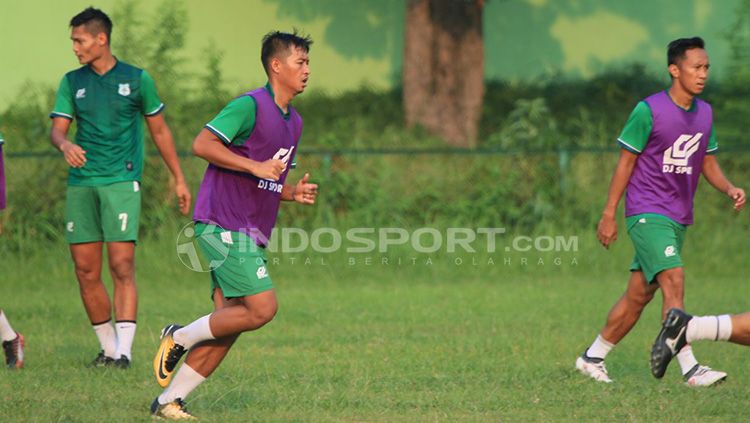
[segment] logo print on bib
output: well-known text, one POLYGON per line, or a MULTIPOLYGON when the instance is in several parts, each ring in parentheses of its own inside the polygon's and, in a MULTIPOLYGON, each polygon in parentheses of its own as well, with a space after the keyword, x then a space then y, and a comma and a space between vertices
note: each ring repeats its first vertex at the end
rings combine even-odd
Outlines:
POLYGON ((127 83, 123 84, 119 84, 118 93, 119 94, 123 96, 127 96, 130 95, 131 91, 129 84, 130 83, 127 83))
POLYGON ((700 148, 700 140, 704 134, 700 132, 694 135, 686 134, 681 135, 663 154, 663 173, 692 174, 692 166, 688 166, 690 157, 700 148))
POLYGON ((267 277, 267 271, 265 266, 262 266, 257 269, 256 275, 258 279, 262 279, 266 277, 267 277))
POLYGON ((280 160, 286 166, 287 166, 295 147, 293 145, 290 149, 282 148, 281 148, 274 154, 273 159, 276 160, 280 160))

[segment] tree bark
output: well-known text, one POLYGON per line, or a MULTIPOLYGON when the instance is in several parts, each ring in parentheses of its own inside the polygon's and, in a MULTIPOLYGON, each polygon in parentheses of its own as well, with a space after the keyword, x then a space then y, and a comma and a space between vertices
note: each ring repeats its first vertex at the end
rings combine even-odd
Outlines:
POLYGON ((407 126, 421 125, 431 133, 444 139, 448 144, 459 147, 476 147, 479 122, 484 92, 484 59, 482 29, 483 0, 407 0, 407 5, 403 70, 403 101, 407 126))

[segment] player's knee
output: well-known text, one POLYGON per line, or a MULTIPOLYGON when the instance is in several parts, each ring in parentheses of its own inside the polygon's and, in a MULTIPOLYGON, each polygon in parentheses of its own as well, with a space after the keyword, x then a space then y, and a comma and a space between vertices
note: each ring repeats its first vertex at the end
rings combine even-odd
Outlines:
POLYGON ((661 288, 665 295, 680 294, 683 292, 684 286, 684 272, 682 268, 675 268, 666 270, 660 273, 657 279, 661 288))
POLYGON ((653 298, 654 297, 654 293, 650 291, 643 291, 645 292, 640 292, 629 295, 629 299, 633 307, 638 308, 640 312, 647 305, 648 305, 653 298))
POLYGON ((99 282, 100 278, 100 275, 96 268, 92 266, 90 266, 75 264, 75 272, 82 289, 86 288, 86 287, 99 282))
POLYGON ((264 324, 270 322, 275 316, 277 312, 278 308, 275 302, 274 303, 256 310, 256 317, 258 321, 264 324))
POLYGON ((126 283, 132 282, 134 278, 133 279, 134 271, 133 260, 129 259, 121 259, 110 263, 110 270, 115 280, 115 282, 126 283))
POLYGON ((249 326, 253 329, 260 327, 271 321, 275 316, 278 310, 278 306, 276 301, 269 301, 269 302, 262 304, 256 306, 249 310, 250 317, 249 322, 249 326))

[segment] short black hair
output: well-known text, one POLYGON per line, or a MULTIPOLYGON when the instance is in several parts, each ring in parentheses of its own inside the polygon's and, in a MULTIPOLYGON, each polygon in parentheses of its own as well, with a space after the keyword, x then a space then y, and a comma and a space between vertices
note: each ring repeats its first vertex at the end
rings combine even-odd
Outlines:
POLYGON ((295 28, 292 33, 286 33, 278 31, 273 31, 266 34, 262 40, 261 59, 264 69, 268 76, 269 72, 270 61, 273 57, 287 50, 293 46, 302 49, 306 52, 309 52, 310 46, 313 42, 309 35, 301 35, 295 28))
POLYGON ((697 36, 690 38, 682 38, 671 41, 668 45, 667 54, 668 66, 673 64, 677 65, 680 60, 684 59, 686 51, 695 48, 705 49, 705 43, 703 39, 697 36))
POLYGON ((109 43, 111 39, 111 33, 113 25, 109 17, 102 10, 91 7, 89 7, 73 17, 70 22, 70 27, 72 28, 84 25, 86 26, 86 30, 93 35, 96 35, 104 31, 107 36, 107 42, 109 43))

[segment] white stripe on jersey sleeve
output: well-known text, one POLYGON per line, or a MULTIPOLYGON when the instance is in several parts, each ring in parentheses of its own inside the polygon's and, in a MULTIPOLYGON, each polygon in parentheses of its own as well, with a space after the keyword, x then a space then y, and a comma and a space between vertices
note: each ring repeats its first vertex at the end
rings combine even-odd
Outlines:
POLYGON ((68 118, 72 120, 73 118, 74 117, 68 114, 56 111, 52 111, 54 112, 51 112, 51 115, 58 117, 63 117, 68 118))
POLYGON ((162 103, 153 111, 145 114, 145 116, 152 116, 158 114, 164 108, 164 104, 162 103))
POLYGON ((636 152, 641 153, 642 151, 629 144, 620 138, 618 138, 617 141, 630 149, 636 152))
POLYGON ((213 132, 221 137, 225 143, 229 144, 232 142, 231 141, 225 134, 209 124, 204 125, 211 130, 213 132))

